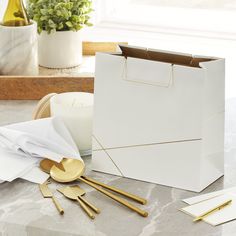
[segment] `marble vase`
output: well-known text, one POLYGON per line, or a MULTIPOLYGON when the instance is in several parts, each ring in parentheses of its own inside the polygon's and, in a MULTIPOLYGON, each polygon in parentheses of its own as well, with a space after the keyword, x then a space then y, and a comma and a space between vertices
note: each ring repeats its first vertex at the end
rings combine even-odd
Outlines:
POLYGON ((38 56, 37 33, 37 26, 36 22, 32 22, 32 24, 27 26, 17 27, 9 27, 0 25, 0 75, 38 75, 38 56))

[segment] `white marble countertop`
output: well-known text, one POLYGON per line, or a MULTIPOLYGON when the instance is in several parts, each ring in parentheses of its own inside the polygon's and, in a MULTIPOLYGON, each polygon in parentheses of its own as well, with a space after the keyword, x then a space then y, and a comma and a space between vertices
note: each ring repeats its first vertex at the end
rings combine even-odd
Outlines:
MULTIPOLYGON (((149 212, 149 217, 143 218, 127 209, 93 189, 83 184, 79 184, 87 190, 87 198, 101 208, 102 212, 94 221, 90 220, 81 210, 77 204, 66 199, 59 193, 55 192, 65 210, 65 216, 59 215, 50 199, 44 199, 41 194, 37 185, 21 180, 17 180, 11 183, 4 183, 0 185, 0 235, 3 236, 69 236, 153 236, 160 235, 167 236, 171 235, 178 236, 193 235, 200 236, 204 235, 215 236, 220 236, 236 235, 236 220, 223 225, 215 227, 209 225, 203 222, 193 223, 191 217, 180 212, 179 209, 185 205, 180 199, 197 195, 198 194, 186 191, 158 185, 103 174, 90 171, 89 168, 90 158, 87 158, 87 175, 110 184, 140 195, 148 199, 149 203, 142 207, 149 212)), ((229 187, 236 186, 236 99, 227 100, 226 109, 226 123, 225 176, 214 183, 201 193, 204 193, 229 187)), ((32 110, 36 103, 33 101, 0 101, 0 124, 2 125, 31 119, 32 110)), ((49 186, 55 190, 56 184, 49 186)))

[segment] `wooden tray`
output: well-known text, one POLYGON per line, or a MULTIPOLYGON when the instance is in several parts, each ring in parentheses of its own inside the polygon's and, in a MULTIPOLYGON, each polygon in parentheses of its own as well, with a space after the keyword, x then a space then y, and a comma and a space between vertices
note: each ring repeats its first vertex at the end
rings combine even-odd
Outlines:
POLYGON ((73 91, 80 91, 89 92, 93 93, 94 79, 93 77, 76 77, 66 76, 68 77, 60 76, 57 77, 53 76, 40 76, 34 77, 26 76, 28 77, 14 76, 0 76, 0 100, 36 100, 40 99, 46 95, 50 93, 59 93, 73 91))
MULTIPOLYGON (((94 77, 92 72, 90 75, 84 75, 83 74, 76 76, 65 75, 67 76, 56 75, 32 76, 0 76, 0 100, 36 100, 40 99, 46 95, 50 93, 59 93, 73 91, 78 91, 89 92, 93 93, 94 85, 94 77)), ((95 55, 96 52, 105 52, 103 51, 111 52, 116 51, 117 45, 120 44, 128 44, 121 42, 83 42, 83 55, 95 55)))

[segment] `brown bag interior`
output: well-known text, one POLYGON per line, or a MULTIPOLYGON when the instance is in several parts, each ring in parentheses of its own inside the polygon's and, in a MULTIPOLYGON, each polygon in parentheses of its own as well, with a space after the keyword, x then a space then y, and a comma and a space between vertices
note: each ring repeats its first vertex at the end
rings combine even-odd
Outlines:
POLYGON ((127 57, 131 57, 143 59, 151 60, 169 63, 174 64, 187 66, 194 67, 200 67, 199 63, 202 62, 211 61, 216 59, 209 58, 205 58, 195 57, 185 55, 181 55, 169 53, 154 51, 140 48, 136 48, 125 46, 119 45, 120 48, 122 52, 122 56, 127 57))

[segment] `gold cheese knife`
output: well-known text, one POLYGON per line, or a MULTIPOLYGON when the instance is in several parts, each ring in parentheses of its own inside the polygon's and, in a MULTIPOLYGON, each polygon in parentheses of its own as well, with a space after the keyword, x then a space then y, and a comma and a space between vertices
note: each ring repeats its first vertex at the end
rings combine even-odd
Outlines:
POLYGON ((91 219, 95 219, 95 216, 94 215, 86 205, 83 201, 80 200, 80 199, 73 190, 70 186, 67 186, 67 187, 59 189, 56 189, 60 192, 66 197, 72 200, 73 200, 77 201, 80 205, 80 206, 86 213, 91 219))
MULTIPOLYGON (((76 185, 69 187, 73 190, 77 197, 81 200, 96 213, 98 214, 100 213, 100 209, 99 209, 83 197, 83 195, 87 194, 86 193, 84 189, 80 188, 80 186, 79 185, 76 185)), ((58 191, 60 191, 59 189, 58 191)))
POLYGON ((48 184, 52 183, 49 181, 51 180, 48 180, 42 184, 39 185, 39 187, 44 198, 51 198, 57 209, 60 214, 62 215, 64 214, 64 210, 63 209, 60 205, 58 201, 53 195, 51 191, 48 186, 48 184))

